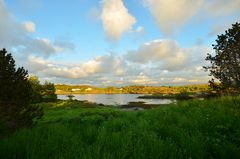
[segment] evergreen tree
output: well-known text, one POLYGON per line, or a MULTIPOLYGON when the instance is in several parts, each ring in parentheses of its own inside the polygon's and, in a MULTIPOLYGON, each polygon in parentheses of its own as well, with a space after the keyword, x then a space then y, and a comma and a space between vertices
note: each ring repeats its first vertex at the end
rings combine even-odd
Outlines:
POLYGON ((31 105, 31 100, 33 91, 31 86, 28 80, 28 72, 22 67, 16 69, 15 62, 11 54, 4 49, 0 50, 0 128, 2 132, 9 132, 9 131, 13 132, 18 129, 22 127, 30 127, 34 124, 35 120, 40 118, 43 114, 42 109, 36 106, 31 105))

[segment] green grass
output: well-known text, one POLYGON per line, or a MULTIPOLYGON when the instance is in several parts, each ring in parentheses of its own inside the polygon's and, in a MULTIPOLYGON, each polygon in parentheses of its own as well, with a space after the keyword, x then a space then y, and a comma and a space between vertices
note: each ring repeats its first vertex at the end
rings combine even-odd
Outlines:
POLYGON ((240 158, 240 97, 225 97, 218 99, 214 99, 202 101, 195 100, 191 101, 181 102, 176 105, 162 106, 156 108, 143 111, 125 111, 118 109, 103 107, 99 107, 92 104, 85 104, 77 101, 50 103, 46 103, 40 104, 44 107, 45 115, 33 129, 27 129, 21 130, 16 133, 4 138, 0 139, 0 158, 42 159, 46 158, 53 159, 86 159, 90 158, 97 159, 126 159, 133 158, 137 159, 160 158, 190 158, 194 159, 209 158, 240 158))

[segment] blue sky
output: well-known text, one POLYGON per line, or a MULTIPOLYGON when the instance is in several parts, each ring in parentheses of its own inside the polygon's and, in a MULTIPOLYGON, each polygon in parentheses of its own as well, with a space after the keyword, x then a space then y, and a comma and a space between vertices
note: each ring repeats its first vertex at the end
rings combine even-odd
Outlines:
POLYGON ((204 59, 208 52, 213 53, 211 46, 214 42, 218 34, 222 33, 234 23, 240 20, 240 0, 234 0, 125 0, 63 0, 59 1, 55 0, 0 0, 0 40, 3 41, 0 46, 6 48, 12 52, 19 66, 23 66, 27 69, 31 75, 37 75, 41 81, 47 80, 56 83, 79 84, 89 84, 98 86, 115 85, 119 86, 126 85, 178 85, 185 84, 206 83, 210 77, 200 67, 207 64, 204 59))

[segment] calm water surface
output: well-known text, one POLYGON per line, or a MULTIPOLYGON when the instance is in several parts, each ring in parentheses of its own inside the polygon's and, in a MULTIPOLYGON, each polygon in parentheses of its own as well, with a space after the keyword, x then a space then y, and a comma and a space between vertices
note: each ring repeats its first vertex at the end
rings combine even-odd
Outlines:
MULTIPOLYGON (((124 105, 129 103, 130 102, 144 102, 147 104, 168 104, 176 102, 176 100, 168 99, 139 99, 136 97, 141 96, 145 94, 80 94, 78 95, 74 95, 74 99, 76 99, 82 101, 86 100, 87 101, 99 104, 110 105, 124 105)), ((65 95, 58 95, 58 99, 59 99, 65 100, 69 98, 65 95)))

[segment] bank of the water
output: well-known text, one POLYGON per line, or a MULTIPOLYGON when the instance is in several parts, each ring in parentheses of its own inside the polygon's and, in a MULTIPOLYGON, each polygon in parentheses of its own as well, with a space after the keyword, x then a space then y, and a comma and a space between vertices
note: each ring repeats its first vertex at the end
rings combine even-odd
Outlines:
POLYGON ((168 94, 147 94, 146 96, 146 94, 138 96, 139 99, 170 99, 181 100, 198 99, 204 99, 216 96, 214 94, 210 94, 206 92, 202 92, 192 93, 185 92, 185 93, 168 94))
MULTIPOLYGON (((116 106, 125 105, 127 105, 132 102, 143 102, 146 104, 152 105, 169 104, 174 103, 177 101, 174 99, 140 99, 137 97, 145 95, 143 94, 79 94, 77 95, 73 95, 73 99, 76 99, 82 101, 86 101, 99 104, 116 106)), ((58 99, 67 100, 69 96, 65 95, 58 95, 58 99)))
POLYGON ((225 98, 206 100, 202 101, 196 100, 180 102, 175 105, 170 104, 168 107, 159 107, 142 111, 125 111, 112 107, 100 107, 96 105, 77 101, 59 101, 55 103, 40 103, 44 108, 45 115, 33 129, 21 130, 14 134, 0 139, 0 158, 8 159, 9 158, 29 158, 33 159, 56 158, 88 158, 111 159, 133 158, 137 159, 156 158, 192 158, 196 159, 215 158, 240 158, 240 97, 223 97, 225 98))

